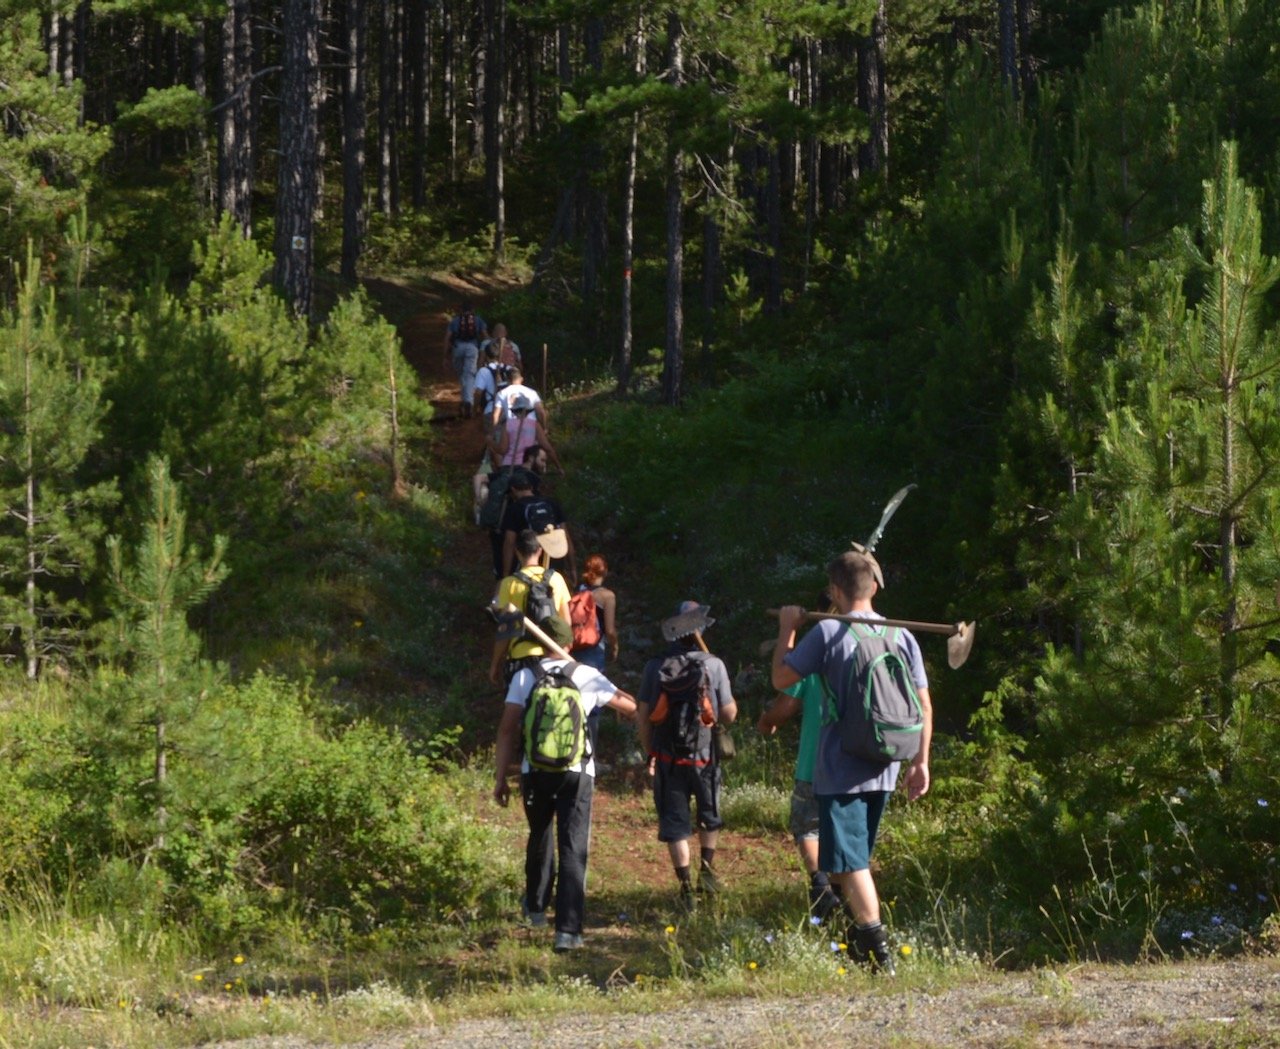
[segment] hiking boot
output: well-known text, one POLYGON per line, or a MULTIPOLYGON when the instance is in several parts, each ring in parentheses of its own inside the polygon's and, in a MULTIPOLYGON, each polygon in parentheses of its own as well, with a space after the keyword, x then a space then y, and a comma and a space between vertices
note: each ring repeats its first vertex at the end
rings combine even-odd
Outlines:
POLYGON ((841 902, 829 885, 811 885, 809 889, 809 905, 810 913, 822 922, 826 921, 831 915, 840 911, 841 907, 841 902))
POLYGON ((522 917, 529 926, 536 928, 542 928, 547 926, 548 922, 545 912, 540 911, 536 912, 530 911, 526 900, 521 900, 521 911, 522 917))
POLYGON ((871 928, 850 928, 847 941, 851 946, 849 953, 858 964, 867 965, 871 971, 887 976, 895 976, 895 965, 888 945, 887 932, 881 923, 871 928))
POLYGON ((554 938, 553 950, 557 952, 565 952, 580 949, 584 947, 583 935, 562 931, 557 931, 554 938))
POLYGON ((711 868, 705 866, 700 869, 699 874, 698 892, 702 895, 707 896, 713 896, 720 892, 720 883, 716 874, 711 868))
POLYGON ((691 884, 682 884, 677 897, 677 909, 682 913, 687 914, 691 914, 695 912, 697 908, 697 899, 691 884))

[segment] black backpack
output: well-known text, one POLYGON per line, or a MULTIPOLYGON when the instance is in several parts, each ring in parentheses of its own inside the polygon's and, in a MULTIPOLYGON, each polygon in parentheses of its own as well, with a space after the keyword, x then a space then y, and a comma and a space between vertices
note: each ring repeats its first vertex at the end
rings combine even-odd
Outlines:
POLYGON ((477 319, 474 312, 464 312, 457 317, 458 322, 455 340, 461 342, 473 342, 477 335, 477 319))
POLYGON ((477 517, 477 525, 493 530, 499 529, 506 507, 510 481, 515 468, 508 466, 490 473, 488 481, 487 495, 477 517))
MULTIPOLYGON (((526 617, 543 630, 547 632, 547 624, 552 620, 559 617, 551 584, 555 572, 548 568, 541 579, 535 579, 521 571, 514 572, 514 578, 525 584, 527 589, 523 612, 526 617)), ((525 638, 542 644, 540 640, 526 631, 525 638)))
POLYGON ((896 647, 897 629, 850 623, 849 628, 856 645, 844 691, 843 707, 839 700, 829 701, 827 722, 838 726, 842 749, 846 754, 872 762, 911 761, 919 752, 924 721, 922 708, 907 666, 896 647))
POLYGON ((555 510, 552 504, 547 499, 536 499, 525 506, 525 516, 526 526, 537 534, 541 534, 549 528, 558 527, 555 510))
POLYGON ((650 722, 655 726, 654 748, 679 763, 697 763, 709 760, 712 755, 712 729, 716 722, 716 713, 710 697, 710 683, 705 661, 693 653, 682 653, 666 657, 658 669, 659 697, 650 714, 650 722))

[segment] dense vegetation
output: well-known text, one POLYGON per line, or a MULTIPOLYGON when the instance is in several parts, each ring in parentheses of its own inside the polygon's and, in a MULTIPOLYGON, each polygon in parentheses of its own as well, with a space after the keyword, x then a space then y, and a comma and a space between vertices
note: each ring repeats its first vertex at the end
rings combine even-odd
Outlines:
MULTIPOLYGON (((609 536, 655 603, 692 592, 713 600, 733 664, 768 632, 761 608, 814 594, 829 555, 870 531, 889 492, 918 483, 884 539, 885 611, 925 619, 977 619, 979 648, 960 674, 930 653, 941 723, 930 803, 895 817, 883 862, 899 896, 894 919, 952 944, 1018 960, 1240 944, 1259 934, 1274 904, 1280 540, 1277 283, 1280 273, 1280 12, 1262 0, 1183 4, 1059 0, 676 3, 658 17, 631 3, 170 2, 0 3, 0 249, 11 263, 0 276, 0 605, 7 670, 1 719, 0 874, 12 910, 74 890, 77 918, 141 912, 217 946, 266 937, 295 921, 322 937, 495 917, 511 900, 484 891, 494 840, 457 802, 456 718, 466 704, 465 654, 448 645, 449 604, 478 584, 439 556, 461 513, 432 460, 423 403, 394 335, 356 279, 504 266, 527 280, 497 305, 518 341, 547 342, 590 398, 560 407, 575 450, 572 507, 588 536, 609 536), (376 116, 377 163, 365 186, 366 110, 376 116)), ((745 741, 739 783, 786 784, 776 746, 745 741)))

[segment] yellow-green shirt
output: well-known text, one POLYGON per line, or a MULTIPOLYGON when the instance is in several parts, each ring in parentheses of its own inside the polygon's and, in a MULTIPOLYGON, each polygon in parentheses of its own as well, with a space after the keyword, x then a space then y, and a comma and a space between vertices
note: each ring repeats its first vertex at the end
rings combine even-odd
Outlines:
MULTIPOLYGON (((528 586, 512 574, 501 580, 496 597, 496 606, 500 611, 511 605, 523 610, 527 600, 528 586)), ((540 656, 548 653, 540 642, 520 637, 512 641, 508 649, 507 658, 512 660, 532 656, 540 656)), ((550 581, 553 599, 562 616, 570 599, 569 591, 562 573, 552 570, 550 581)), ((545 569, 539 565, 522 568, 521 572, 536 581, 542 579, 545 569)))

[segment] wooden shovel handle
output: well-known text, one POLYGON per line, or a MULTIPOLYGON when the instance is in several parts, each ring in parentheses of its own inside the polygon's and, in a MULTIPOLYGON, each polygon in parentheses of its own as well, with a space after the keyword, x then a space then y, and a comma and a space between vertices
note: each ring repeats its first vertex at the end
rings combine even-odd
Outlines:
POLYGON ((572 661, 573 657, 561 646, 536 624, 519 610, 516 606, 509 604, 503 612, 510 614, 520 612, 523 624, 528 632, 557 656, 568 661, 572 661))
MULTIPOLYGON (((940 634, 950 636, 961 632, 963 623, 943 624, 885 618, 866 615, 856 615, 832 613, 806 612, 804 616, 805 621, 815 621, 823 619, 832 619, 844 622, 858 622, 899 627, 920 632, 940 634)), ((766 609, 766 614, 777 617, 780 611, 776 608, 766 609)))

